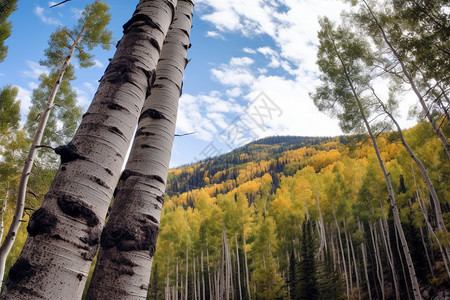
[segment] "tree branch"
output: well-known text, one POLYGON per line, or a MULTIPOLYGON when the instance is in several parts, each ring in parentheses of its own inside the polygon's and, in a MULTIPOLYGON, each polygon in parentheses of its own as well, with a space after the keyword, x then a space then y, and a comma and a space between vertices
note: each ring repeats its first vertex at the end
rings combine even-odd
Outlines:
POLYGON ((70 0, 65 0, 61 2, 53 5, 49 7, 51 8, 61 5, 69 1, 72 1, 70 0))

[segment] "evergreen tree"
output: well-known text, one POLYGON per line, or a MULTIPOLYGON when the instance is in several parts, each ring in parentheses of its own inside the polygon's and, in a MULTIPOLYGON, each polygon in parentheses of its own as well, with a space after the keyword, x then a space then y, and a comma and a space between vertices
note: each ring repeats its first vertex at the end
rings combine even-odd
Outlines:
POLYGON ((0 63, 3 62, 7 55, 8 48, 5 44, 5 40, 10 37, 11 33, 12 26, 12 22, 7 22, 8 17, 17 9, 16 5, 18 0, 2 0, 2 2, 0 5, 0 63))
POLYGON ((304 220, 303 225, 303 229, 301 249, 301 259, 298 265, 297 270, 297 274, 298 282, 296 288, 296 299, 314 300, 319 298, 319 294, 316 273, 317 271, 315 257, 316 249, 316 245, 314 237, 312 230, 312 225, 311 221, 304 220))

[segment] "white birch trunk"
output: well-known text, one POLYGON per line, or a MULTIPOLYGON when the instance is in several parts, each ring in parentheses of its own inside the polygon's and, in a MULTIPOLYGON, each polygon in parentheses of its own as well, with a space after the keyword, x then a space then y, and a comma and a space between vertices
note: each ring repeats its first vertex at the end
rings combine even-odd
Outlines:
MULTIPOLYGON (((161 213, 174 135, 179 97, 181 92, 183 73, 185 67, 192 19, 193 5, 191 1, 179 0, 174 20, 165 40, 157 67, 155 84, 144 104, 130 156, 116 190, 114 204, 107 224, 102 234, 100 250, 87 299, 97 299, 104 297, 111 299, 145 299, 147 294, 150 272, 155 251, 161 213), (127 274, 127 276, 122 276, 117 279, 117 274, 127 274)), ((186 300, 188 291, 188 255, 186 261, 186 300)))
POLYGON ((32 215, 28 227, 29 235, 19 258, 11 269, 8 281, 0 299, 80 299, 82 294, 91 263, 96 253, 105 218, 113 192, 113 188, 117 183, 125 155, 132 139, 145 97, 153 83, 154 72, 163 40, 171 22, 176 0, 141 0, 131 20, 124 25, 124 36, 118 45, 117 50, 101 81, 99 88, 72 141, 67 145, 56 149, 61 158, 61 165, 41 208, 32 215))

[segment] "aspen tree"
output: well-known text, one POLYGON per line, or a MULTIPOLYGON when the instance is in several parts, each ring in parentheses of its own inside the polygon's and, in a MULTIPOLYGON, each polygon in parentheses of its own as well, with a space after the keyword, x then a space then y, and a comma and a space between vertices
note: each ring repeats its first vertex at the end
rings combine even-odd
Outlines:
POLYGON ((73 139, 69 144, 57 148, 56 152, 61 156, 61 165, 40 209, 33 214, 27 227, 29 235, 20 256, 11 269, 4 289, 0 299, 37 299, 41 298, 64 299, 69 295, 73 299, 80 299, 91 263, 95 255, 114 187, 117 182, 125 156, 134 132, 146 95, 150 93, 155 77, 155 70, 164 39, 174 14, 176 1, 155 1, 141 0, 132 17, 124 26, 124 36, 118 44, 116 53, 101 80, 99 88, 73 139))
POLYGON ((364 73, 361 64, 361 60, 367 53, 368 46, 363 40, 356 38, 354 34, 341 27, 335 30, 329 19, 325 18, 320 21, 322 29, 319 33, 320 45, 318 55, 318 65, 322 72, 321 80, 325 83, 316 89, 316 93, 313 96, 314 101, 319 110, 328 110, 338 115, 341 128, 348 132, 365 128, 369 135, 385 180, 394 219, 394 223, 398 231, 404 255, 406 260, 415 299, 421 299, 420 291, 413 263, 401 222, 391 182, 380 153, 375 135, 368 120, 371 111, 370 100, 364 93, 368 87, 370 76, 364 73))
POLYGON ((109 45, 111 33, 105 28, 109 24, 110 16, 108 12, 109 8, 104 2, 97 1, 92 4, 88 5, 82 15, 74 29, 61 28, 53 33, 49 42, 49 48, 45 52, 47 59, 42 64, 53 68, 51 76, 41 78, 44 83, 48 79, 55 79, 52 87, 50 93, 47 98, 45 110, 41 112, 39 120, 22 172, 18 189, 15 214, 7 235, 0 248, 0 278, 3 278, 6 258, 14 243, 24 210, 25 200, 28 182, 38 149, 42 140, 46 126, 59 91, 61 86, 71 89, 67 87, 68 81, 64 77, 67 70, 69 80, 74 78, 71 61, 77 49, 80 66, 86 67, 92 65, 92 55, 84 51, 84 48, 92 49, 96 46, 100 44, 105 48, 109 48, 109 45))
MULTIPOLYGON (((145 103, 139 121, 138 127, 129 158, 115 193, 114 204, 108 221, 102 233, 100 251, 87 299, 98 299, 103 296, 112 299, 146 299, 152 261, 156 248, 156 243, 173 141, 174 137, 178 103, 182 87, 183 72, 187 62, 187 50, 189 46, 189 34, 191 26, 193 10, 193 3, 189 1, 179 0, 177 6, 175 17, 166 37, 156 71, 156 78, 155 85, 145 103), (116 279, 116 274, 124 272, 128 275, 116 279)), ((188 284, 186 278, 186 298, 188 284)))

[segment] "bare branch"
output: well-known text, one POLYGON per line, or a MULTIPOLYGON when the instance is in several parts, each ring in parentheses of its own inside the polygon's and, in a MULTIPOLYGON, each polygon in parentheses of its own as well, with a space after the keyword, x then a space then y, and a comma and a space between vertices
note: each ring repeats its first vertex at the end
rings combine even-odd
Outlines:
POLYGON ((190 132, 192 133, 180 134, 175 134, 175 137, 179 137, 191 135, 195 134, 197 132, 190 132))
POLYGON ((69 1, 72 1, 70 0, 65 0, 61 2, 53 5, 49 7, 51 8, 61 5, 69 1))

